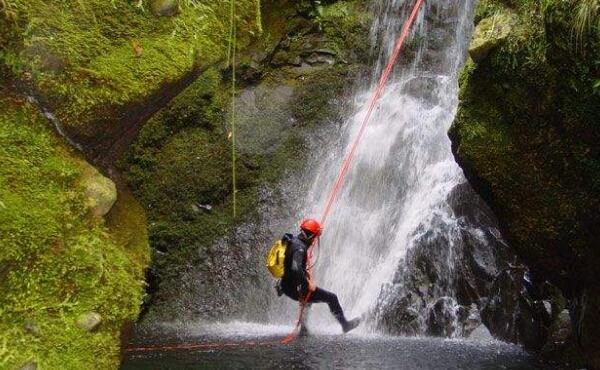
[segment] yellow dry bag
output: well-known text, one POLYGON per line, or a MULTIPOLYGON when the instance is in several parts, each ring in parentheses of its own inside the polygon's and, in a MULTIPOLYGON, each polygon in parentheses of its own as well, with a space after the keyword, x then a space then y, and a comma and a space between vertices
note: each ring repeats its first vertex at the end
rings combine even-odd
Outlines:
POLYGON ((272 246, 268 254, 266 260, 267 267, 271 274, 276 278, 282 278, 284 274, 284 261, 285 257, 286 245, 282 240, 277 240, 272 246))

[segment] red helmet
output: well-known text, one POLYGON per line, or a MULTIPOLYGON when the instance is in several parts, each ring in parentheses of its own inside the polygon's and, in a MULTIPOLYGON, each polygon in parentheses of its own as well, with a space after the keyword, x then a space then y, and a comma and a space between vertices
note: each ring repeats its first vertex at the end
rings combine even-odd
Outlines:
POLYGON ((307 231, 316 236, 320 236, 322 231, 321 225, 320 224, 317 220, 313 219, 307 219, 303 220, 300 226, 301 229, 307 231))

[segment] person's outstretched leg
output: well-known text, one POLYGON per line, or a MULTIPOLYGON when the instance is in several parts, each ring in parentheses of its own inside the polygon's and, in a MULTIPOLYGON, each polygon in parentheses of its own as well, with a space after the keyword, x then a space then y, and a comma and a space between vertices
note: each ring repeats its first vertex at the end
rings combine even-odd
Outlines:
POLYGON ((345 318, 342 308, 336 295, 335 294, 325 290, 317 287, 313 293, 310 300, 311 303, 318 303, 323 302, 327 303, 333 315, 336 319, 341 325, 343 330, 345 333, 357 327, 360 322, 359 317, 349 321, 345 318))

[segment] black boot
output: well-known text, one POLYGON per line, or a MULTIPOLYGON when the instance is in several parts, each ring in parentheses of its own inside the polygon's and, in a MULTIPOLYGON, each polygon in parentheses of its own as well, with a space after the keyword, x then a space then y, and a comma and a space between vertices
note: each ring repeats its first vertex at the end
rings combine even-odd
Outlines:
POLYGON ((344 333, 346 333, 354 329, 359 325, 361 320, 359 319, 361 318, 357 317, 349 321, 346 321, 342 326, 344 333))
POLYGON ((310 332, 306 325, 304 324, 302 324, 298 333, 298 337, 305 337, 310 336, 310 332))
POLYGON ((357 327, 360 323, 360 318, 355 318, 349 321, 347 321, 343 313, 334 313, 334 317, 335 317, 342 327, 344 333, 346 333, 352 330, 357 327))

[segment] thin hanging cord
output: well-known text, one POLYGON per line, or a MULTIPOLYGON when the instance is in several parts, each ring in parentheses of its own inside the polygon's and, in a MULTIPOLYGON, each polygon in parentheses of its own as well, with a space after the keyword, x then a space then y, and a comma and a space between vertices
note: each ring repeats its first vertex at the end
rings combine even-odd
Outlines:
POLYGON ((228 45, 227 54, 226 65, 230 65, 231 60, 231 56, 232 42, 233 35, 234 9, 234 0, 230 0, 230 12, 228 40, 228 45))
POLYGON ((235 0, 231 0, 230 21, 230 42, 228 50, 228 59, 231 58, 230 60, 232 71, 231 102, 231 128, 230 132, 231 136, 232 178, 233 208, 233 217, 237 217, 237 185, 236 162, 236 146, 235 123, 235 111, 236 107, 235 102, 236 76, 236 44, 237 32, 235 22, 235 0))

